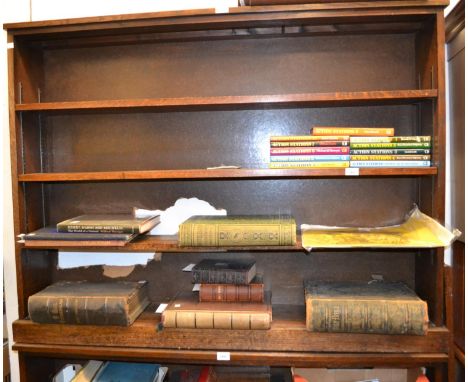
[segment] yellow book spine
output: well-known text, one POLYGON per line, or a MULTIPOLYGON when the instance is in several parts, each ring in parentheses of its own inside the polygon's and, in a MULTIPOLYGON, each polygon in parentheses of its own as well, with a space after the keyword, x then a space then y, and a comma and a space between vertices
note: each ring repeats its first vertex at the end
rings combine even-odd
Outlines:
POLYGON ((359 136, 394 136, 394 128, 389 128, 385 127, 379 128, 353 127, 312 127, 312 135, 336 135, 359 136))
POLYGON ((344 161, 324 162, 319 161, 315 162, 273 162, 269 164, 269 168, 274 169, 296 169, 317 168, 345 168, 349 167, 349 161, 344 161))
POLYGON ((431 155, 351 155, 350 159, 353 161, 376 161, 399 160, 413 160, 422 161, 420 160, 426 161, 431 160, 431 155))
POLYGON ((350 139, 351 138, 347 135, 339 135, 323 136, 304 135, 300 136, 271 136, 270 139, 271 142, 278 142, 301 141, 336 141, 334 140, 341 141, 345 141, 350 139))

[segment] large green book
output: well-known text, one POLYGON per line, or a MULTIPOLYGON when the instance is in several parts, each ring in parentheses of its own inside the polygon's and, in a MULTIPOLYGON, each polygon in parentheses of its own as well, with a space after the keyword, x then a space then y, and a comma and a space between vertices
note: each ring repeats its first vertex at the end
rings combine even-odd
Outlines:
POLYGON ((306 326, 308 330, 318 332, 335 332, 358 333, 389 334, 426 335, 428 327, 428 316, 427 303, 422 300, 405 284, 397 282, 384 282, 378 281, 369 283, 365 282, 310 282, 305 282, 306 318, 306 326))
POLYGON ((290 216, 241 216, 195 216, 190 218, 179 226, 179 245, 184 247, 189 246, 211 246, 215 247, 232 246, 290 246, 296 244, 296 221, 290 216))

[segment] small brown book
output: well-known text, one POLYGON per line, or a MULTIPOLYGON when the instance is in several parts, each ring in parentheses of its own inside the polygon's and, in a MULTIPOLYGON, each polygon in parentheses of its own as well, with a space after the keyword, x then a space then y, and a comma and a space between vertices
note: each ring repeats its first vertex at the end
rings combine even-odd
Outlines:
POLYGON ((210 329, 227 329, 238 330, 242 329, 246 330, 253 329, 269 329, 271 324, 272 312, 269 293, 265 297, 265 303, 238 303, 216 302, 199 302, 197 296, 193 293, 179 295, 174 301, 172 301, 162 314, 162 324, 167 328, 210 329))
POLYGON ((256 302, 260 303, 264 302, 264 286, 261 275, 257 275, 250 284, 246 285, 226 284, 207 284, 203 283, 200 285, 199 298, 199 302, 256 302))
POLYGON ((37 323, 83 324, 96 325, 112 325, 127 326, 133 323, 149 303, 146 281, 136 282, 109 282, 93 283, 85 281, 73 282, 62 281, 51 285, 28 298, 28 308, 30 319, 37 323))

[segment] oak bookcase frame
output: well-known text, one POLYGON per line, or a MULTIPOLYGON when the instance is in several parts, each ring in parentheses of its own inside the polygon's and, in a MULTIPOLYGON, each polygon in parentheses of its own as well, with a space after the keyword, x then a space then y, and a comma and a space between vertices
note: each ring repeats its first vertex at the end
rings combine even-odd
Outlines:
MULTIPOLYGON (((398 221, 414 202, 437 220, 444 222, 445 156, 444 0, 388 1, 326 3, 284 6, 240 7, 219 15, 212 9, 5 24, 9 43, 9 97, 15 236, 54 223, 78 212, 110 212, 134 202, 156 209, 170 204, 174 197, 194 194, 236 213, 292 212, 300 223, 313 221, 324 224, 388 224, 398 221), (428 168, 388 169, 361 169, 359 176, 348 177, 343 169, 267 170, 268 134, 301 134, 313 123, 396 124, 396 134, 424 134, 433 136, 433 166, 428 168), (234 170, 205 170, 211 160, 220 161, 238 160, 243 168, 234 170)), ((394 251, 386 250, 314 252, 309 258, 302 253, 300 238, 296 246, 284 248, 222 248, 221 253, 255 257, 272 288, 278 294, 271 331, 155 330, 160 319, 148 310, 129 328, 47 325, 34 324, 27 319, 27 297, 58 279, 103 279, 96 266, 88 270, 57 271, 57 248, 27 249, 16 243, 19 320, 13 324, 14 348, 19 352, 21 381, 45 381, 67 360, 94 358, 204 364, 217 364, 216 351, 230 351, 231 364, 317 367, 430 366, 436 382, 443 380, 448 359, 449 333, 443 322, 443 250, 394 251), (390 279, 407 281, 429 305, 431 326, 427 337, 312 333, 305 331, 304 307, 296 302, 302 277, 319 277, 321 273, 332 279, 365 279, 377 269, 390 279), (293 295, 289 293, 282 271, 287 271, 296 289, 293 295)), ((177 288, 190 283, 185 279, 173 281, 163 274, 173 274, 186 262, 216 251, 202 248, 178 249, 176 237, 140 238, 123 250, 164 252, 162 262, 137 269, 130 278, 151 278, 151 297, 154 303, 168 298, 177 288)))

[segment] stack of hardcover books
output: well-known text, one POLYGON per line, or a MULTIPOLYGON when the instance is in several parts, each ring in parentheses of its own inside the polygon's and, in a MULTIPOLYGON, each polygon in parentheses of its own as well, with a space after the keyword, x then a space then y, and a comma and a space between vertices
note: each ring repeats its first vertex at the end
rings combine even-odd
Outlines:
POLYGON ((342 168, 349 167, 350 154, 349 141, 349 136, 345 134, 329 134, 325 135, 284 136, 270 136, 270 162, 269 167, 274 169, 297 168, 342 168))
POLYGON ((105 215, 82 215, 58 223, 56 227, 45 227, 30 233, 20 236, 25 243, 25 247, 44 247, 48 246, 71 247, 91 247, 124 246, 138 235, 148 231, 158 224, 160 220, 160 216, 155 216, 148 218, 136 218, 129 214, 107 214, 105 215))
POLYGON ((198 299, 195 293, 181 294, 175 298, 164 311, 162 315, 162 322, 164 327, 169 328, 225 329, 239 330, 270 329, 272 313, 269 294, 264 292, 264 285, 261 276, 256 275, 256 263, 252 260, 220 260, 204 259, 192 268, 192 283, 199 285, 198 299))
POLYGON ((394 136, 394 128, 390 128, 340 127, 314 127, 312 130, 312 136, 320 136, 324 134, 345 134, 349 136, 350 154, 350 167, 426 167, 431 165, 431 136, 394 136))

